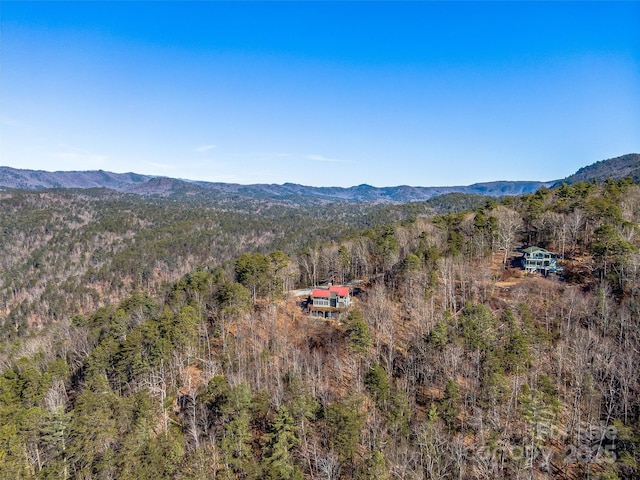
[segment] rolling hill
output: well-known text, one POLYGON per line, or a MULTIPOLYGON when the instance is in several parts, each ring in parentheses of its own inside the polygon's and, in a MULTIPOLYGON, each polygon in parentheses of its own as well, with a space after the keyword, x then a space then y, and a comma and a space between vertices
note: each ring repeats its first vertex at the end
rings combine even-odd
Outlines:
POLYGON ((600 161, 580 169, 574 174, 564 179, 563 183, 571 184, 583 181, 596 181, 601 182, 609 178, 614 179, 619 179, 627 177, 633 178, 635 182, 640 182, 640 154, 634 153, 600 161))

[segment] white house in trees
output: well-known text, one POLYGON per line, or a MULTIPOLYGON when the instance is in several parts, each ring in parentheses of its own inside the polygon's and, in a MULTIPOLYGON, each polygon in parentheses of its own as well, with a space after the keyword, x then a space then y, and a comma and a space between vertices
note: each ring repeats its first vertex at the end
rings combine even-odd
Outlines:
POLYGON ((533 273, 538 272, 544 274, 545 276, 549 273, 555 273, 563 270, 557 263, 557 255, 542 248, 536 246, 532 246, 522 250, 523 256, 521 259, 521 265, 526 272, 533 273))

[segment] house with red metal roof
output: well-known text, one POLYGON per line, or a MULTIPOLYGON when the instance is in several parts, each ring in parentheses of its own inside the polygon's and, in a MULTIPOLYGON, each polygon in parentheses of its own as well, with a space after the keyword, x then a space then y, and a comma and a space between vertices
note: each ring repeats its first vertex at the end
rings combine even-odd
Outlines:
POLYGON ((351 302, 350 292, 348 286, 331 286, 328 288, 317 288, 312 291, 309 304, 309 310, 313 315, 322 316, 326 318, 332 317, 348 308, 351 302))

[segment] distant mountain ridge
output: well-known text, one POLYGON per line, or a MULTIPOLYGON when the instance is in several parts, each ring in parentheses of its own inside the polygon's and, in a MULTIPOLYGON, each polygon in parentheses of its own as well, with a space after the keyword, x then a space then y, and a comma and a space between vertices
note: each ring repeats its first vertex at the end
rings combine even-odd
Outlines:
POLYGON ((217 197, 239 196, 256 199, 267 199, 300 203, 341 201, 346 202, 404 203, 428 200, 436 196, 452 193, 459 193, 492 196, 502 196, 519 195, 534 192, 543 186, 548 188, 563 182, 569 183, 632 176, 636 181, 640 181, 640 154, 630 154, 599 162, 581 169, 573 175, 561 180, 544 182, 540 181, 499 181, 479 183, 467 186, 429 187, 398 186, 390 187, 375 187, 365 184, 349 187, 313 187, 290 183, 245 185, 228 183, 193 181, 132 173, 116 173, 104 171, 82 171, 52 172, 29 170, 0 166, 0 188, 37 190, 41 189, 64 188, 86 189, 91 188, 105 188, 131 194, 168 196, 177 195, 203 195, 217 197))
POLYGON ((544 185, 551 186, 554 182, 504 182, 480 183, 468 186, 434 187, 414 187, 410 186, 376 187, 364 184, 347 188, 339 187, 312 187, 289 183, 281 185, 270 185, 260 184, 252 185, 224 184, 218 183, 210 184, 198 182, 199 185, 215 189, 221 192, 230 193, 256 198, 293 199, 301 197, 314 198, 327 201, 402 203, 424 201, 439 195, 450 193, 463 193, 496 196, 509 195, 515 195, 532 192, 544 185))
POLYGON ((108 188, 123 191, 130 186, 145 183, 154 177, 133 173, 114 173, 100 170, 96 171, 61 171, 51 172, 36 170, 17 169, 0 165, 0 187, 33 190, 55 188, 108 188))
POLYGON ((288 200, 314 199, 320 201, 403 203, 427 200, 436 196, 449 193, 462 193, 494 196, 515 195, 533 192, 543 186, 550 186, 555 182, 521 181, 502 181, 482 183, 466 186, 434 187, 414 187, 410 186, 376 187, 365 184, 346 188, 340 187, 313 187, 290 183, 280 184, 260 184, 246 185, 227 183, 193 181, 129 173, 121 174, 103 171, 85 171, 51 172, 0 167, 0 186, 5 188, 34 190, 56 188, 106 188, 126 193, 133 193, 143 195, 160 195, 164 196, 186 194, 236 195, 259 199, 288 200))

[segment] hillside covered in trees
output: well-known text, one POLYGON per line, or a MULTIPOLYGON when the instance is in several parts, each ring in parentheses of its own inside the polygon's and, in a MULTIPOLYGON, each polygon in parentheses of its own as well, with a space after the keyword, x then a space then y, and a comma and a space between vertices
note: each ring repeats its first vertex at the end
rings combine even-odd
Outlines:
POLYGON ((154 294, 199 266, 224 264, 246 251, 267 252, 278 249, 290 254, 315 248, 322 242, 340 239, 361 229, 439 212, 455 211, 484 203, 488 197, 459 194, 448 194, 429 201, 400 205, 333 203, 307 207, 272 201, 261 201, 232 196, 225 199, 186 196, 146 197, 101 189, 81 190, 9 191, 0 194, 0 331, 8 338, 21 335, 31 327, 37 327, 118 301, 139 290, 154 294))
POLYGON ((600 161, 580 169, 573 175, 566 178, 564 182, 570 184, 585 181, 597 181, 602 182, 608 179, 620 179, 628 177, 633 179, 636 182, 640 182, 640 154, 633 154, 633 153, 614 158, 600 161))
POLYGON ((5 478, 346 479, 479 479, 560 478, 634 479, 640 475, 640 321, 640 186, 627 179, 567 184, 521 196, 496 199, 456 195, 436 201, 395 206, 329 203, 321 207, 299 207, 268 200, 199 200, 170 197, 145 198, 101 190, 0 192, 1 280, 0 470, 5 478), (326 321, 307 315, 294 291, 331 280, 338 284, 359 281, 353 307, 338 320, 326 321), (524 274, 516 265, 517 247, 538 245, 559 254, 563 278, 524 274))

